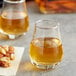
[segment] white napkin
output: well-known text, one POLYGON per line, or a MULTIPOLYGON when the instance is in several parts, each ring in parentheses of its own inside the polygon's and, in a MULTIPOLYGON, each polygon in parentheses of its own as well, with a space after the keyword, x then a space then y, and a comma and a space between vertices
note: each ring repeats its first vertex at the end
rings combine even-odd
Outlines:
POLYGON ((3 76, 15 76, 19 66, 20 60, 21 62, 21 58, 22 56, 24 51, 24 47, 15 47, 15 61, 14 59, 11 63, 11 66, 7 68, 4 68, 0 67, 0 76, 2 75, 3 76))

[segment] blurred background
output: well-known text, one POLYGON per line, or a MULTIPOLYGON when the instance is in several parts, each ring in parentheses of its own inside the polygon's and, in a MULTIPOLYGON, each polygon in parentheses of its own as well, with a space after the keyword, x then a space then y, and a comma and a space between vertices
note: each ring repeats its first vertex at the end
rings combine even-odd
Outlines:
POLYGON ((3 0, 0 0, 0 8, 2 5, 3 0))
MULTIPOLYGON (((41 13, 46 13, 44 14, 49 13, 76 13, 76 0, 25 0, 26 2, 29 1, 27 2, 32 1, 35 1, 37 5, 39 8, 37 9, 39 9, 41 13)), ((3 0, 0 0, 0 7, 2 7, 3 0)), ((31 3, 32 2, 30 2, 30 3, 31 3)))

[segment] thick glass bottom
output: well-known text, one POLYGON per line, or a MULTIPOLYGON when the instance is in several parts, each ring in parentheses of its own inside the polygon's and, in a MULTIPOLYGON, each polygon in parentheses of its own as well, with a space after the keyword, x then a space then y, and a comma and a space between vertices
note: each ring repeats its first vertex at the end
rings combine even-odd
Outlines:
POLYGON ((30 62, 38 68, 41 69, 49 70, 47 69, 53 69, 60 63, 50 64, 46 65, 42 64, 39 64, 33 61, 30 62))
POLYGON ((23 35, 27 34, 25 33, 17 35, 8 35, 9 39, 16 39, 22 36, 23 35))
POLYGON ((5 39, 16 39, 24 35, 26 35, 26 32, 21 34, 16 35, 18 34, 13 35, 15 34, 10 34, 4 33, 4 32, 0 30, 0 33, 2 37, 1 40, 2 38, 5 39))

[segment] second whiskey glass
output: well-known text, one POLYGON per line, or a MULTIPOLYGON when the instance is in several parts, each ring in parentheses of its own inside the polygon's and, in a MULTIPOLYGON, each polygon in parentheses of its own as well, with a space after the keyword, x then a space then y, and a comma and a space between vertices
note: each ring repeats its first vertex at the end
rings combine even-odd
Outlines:
POLYGON ((14 39, 19 36, 24 34, 28 31, 29 25, 29 21, 27 12, 26 7, 25 0, 4 0, 3 5, 2 11, 0 17, 0 23, 1 21, 0 26, 1 33, 2 33, 9 36, 10 39, 14 39))

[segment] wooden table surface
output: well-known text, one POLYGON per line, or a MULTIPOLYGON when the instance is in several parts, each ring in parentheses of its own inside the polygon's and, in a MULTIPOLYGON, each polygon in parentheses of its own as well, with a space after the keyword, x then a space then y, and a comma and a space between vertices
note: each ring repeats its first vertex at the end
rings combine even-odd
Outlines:
POLYGON ((7 45, 20 46, 25 47, 25 49, 20 65, 18 69, 17 75, 15 76, 76 76, 76 14, 43 14, 39 12, 38 8, 34 2, 28 2, 27 4, 27 8, 29 16, 30 24, 30 29, 25 36, 23 36, 15 40, 0 40, 0 45, 9 44, 7 45), (64 58, 60 65, 55 68, 54 70, 50 70, 46 71, 37 69, 37 68, 30 63, 29 54, 29 46, 30 42, 32 39, 33 32, 34 28, 35 21, 39 20, 40 19, 52 19, 57 21, 60 22, 60 30, 63 44, 64 50, 64 58))

